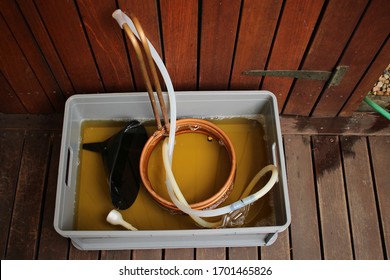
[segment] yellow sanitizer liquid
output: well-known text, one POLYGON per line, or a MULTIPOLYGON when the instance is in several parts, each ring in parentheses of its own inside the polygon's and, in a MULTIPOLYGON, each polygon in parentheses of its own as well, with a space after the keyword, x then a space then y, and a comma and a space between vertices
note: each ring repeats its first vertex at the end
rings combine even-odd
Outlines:
MULTIPOLYGON (((209 198, 215 194, 227 179, 231 166, 228 155, 224 147, 216 140, 209 136, 198 133, 185 133, 176 137, 172 168, 177 182, 188 203, 192 204, 209 198)), ((107 176, 100 153, 81 149, 75 214, 75 230, 122 230, 121 226, 113 226, 106 222, 106 216, 113 208, 111 201, 107 176)), ((220 120, 209 120, 220 127, 228 136, 234 147, 237 160, 236 175, 233 189, 229 196, 221 206, 235 202, 258 171, 269 163, 265 153, 265 141, 263 125, 255 119, 241 118, 232 118, 220 120)), ((124 219, 140 230, 171 230, 200 228, 186 214, 173 214, 155 202, 143 186, 141 181, 141 186, 136 201, 129 209, 121 211, 124 219)), ((82 143, 102 142, 121 130, 127 123, 116 121, 85 121, 82 126, 82 143)), ((273 213, 272 192, 251 205, 245 226, 265 226, 274 224, 273 213)), ((160 196, 170 201, 165 184, 165 172, 162 160, 161 145, 157 145, 149 160, 148 175, 154 189, 160 196)), ((153 122, 145 122, 144 125, 150 137, 156 129, 153 122)), ((255 191, 262 187, 268 178, 266 175, 264 179, 260 181, 255 191)))

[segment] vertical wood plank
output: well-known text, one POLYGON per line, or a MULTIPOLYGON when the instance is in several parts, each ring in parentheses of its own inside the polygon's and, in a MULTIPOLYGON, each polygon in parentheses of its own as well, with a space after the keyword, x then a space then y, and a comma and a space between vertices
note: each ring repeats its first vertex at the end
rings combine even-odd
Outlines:
POLYGON ((75 248, 73 244, 71 244, 69 250, 69 260, 98 260, 99 258, 99 253, 101 253, 97 250, 79 250, 76 248, 75 248))
POLYGON ((274 35, 277 22, 282 4, 282 0, 269 0, 265 1, 249 0, 244 0, 243 4, 236 49, 230 84, 230 89, 251 89, 256 90, 259 88, 261 77, 249 76, 242 75, 242 71, 256 69, 264 69, 274 35))
POLYGON ((364 137, 350 136, 341 137, 343 161, 344 166, 349 208, 355 258, 356 259, 372 260, 383 259, 382 246, 377 213, 376 208, 374 189, 371 177, 371 171, 369 158, 366 139, 364 137))
POLYGON ((93 55, 90 48, 74 1, 60 0, 56 1, 40 0, 36 0, 35 3, 59 55, 74 87, 76 93, 95 93, 104 91, 94 59, 93 55))
POLYGON ((100 259, 103 260, 130 260, 131 256, 131 250, 102 250, 101 253, 100 259))
MULTIPOLYGON (((338 60, 361 16, 367 4, 368 0, 350 0, 344 1, 330 0, 327 6, 307 55, 302 66, 301 70, 310 70, 333 71, 338 60), (345 15, 346 11, 348 11, 348 16, 345 15)), ((297 79, 289 98, 283 113, 293 115, 302 115, 309 116, 325 84, 325 81, 303 80, 297 79)))
POLYGON ((141 250, 143 249, 132 250, 132 259, 135 260, 162 260, 162 250, 160 249, 149 249, 141 250))
POLYGON ((201 29, 200 51, 199 88, 203 90, 224 89, 228 88, 231 69, 233 58, 233 54, 240 10, 241 0, 211 0, 202 2, 201 29))
POLYGON ((281 233, 279 233, 277 239, 273 245, 261 247, 261 259, 264 260, 289 260, 290 258, 290 253, 289 234, 289 229, 287 229, 281 233))
POLYGON ((387 66, 390 59, 390 43, 388 39, 385 44, 379 53, 376 57, 374 62, 372 63, 360 82, 359 83, 344 106, 339 115, 344 117, 351 116, 353 112, 357 110, 364 98, 372 88, 376 81, 377 82, 380 75, 387 66))
POLYGON ((312 259, 321 259, 321 247, 319 234, 319 230, 314 177, 313 176, 312 160, 310 138, 309 136, 293 135, 287 135, 284 139, 288 183, 289 189, 290 206, 292 219, 290 228, 292 253, 293 259, 301 259, 305 260, 312 259))
POLYGON ((45 195, 45 201, 43 211, 42 226, 39 245, 38 255, 38 259, 46 259, 44 260, 53 259, 64 260, 68 258, 69 240, 61 236, 56 232, 53 226, 54 215, 57 185, 57 181, 59 158, 61 143, 61 134, 57 132, 53 136, 53 140, 49 171, 47 181, 47 187, 45 195))
POLYGON ((369 137, 369 141, 372 161, 373 171, 375 181, 375 185, 377 193, 377 198, 379 206, 380 216, 381 222, 382 234, 385 245, 385 257, 387 260, 390 256, 390 190, 389 186, 390 178, 390 173, 388 167, 390 164, 390 159, 389 155, 390 147, 390 136, 380 137, 374 137, 369 137))
POLYGON ((231 260, 256 260, 259 258, 258 253, 258 247, 232 247, 228 249, 228 259, 231 260))
POLYGON ((353 259, 350 231, 347 206, 345 193, 340 151, 339 144, 339 140, 337 136, 313 136, 313 144, 315 167, 320 214, 324 257, 326 259, 353 259))
POLYGON ((16 2, 11 0, 5 0, 0 2, 0 6, 1 12, 14 37, 22 51, 39 82, 42 87, 43 91, 41 94, 45 94, 48 98, 56 111, 61 112, 63 111, 64 103, 64 98, 58 85, 38 45, 18 7, 16 2))
POLYGON ((390 6, 386 0, 373 0, 370 3, 361 21, 341 59, 338 65, 345 65, 349 66, 348 71, 338 86, 327 88, 323 93, 313 113, 313 116, 335 116, 338 114, 345 102, 353 91, 355 87, 364 74, 367 68, 389 35, 388 27, 389 23, 388 16, 390 12, 390 6))
POLYGON ((181 0, 161 0, 160 3, 162 28, 165 62, 168 71, 172 80, 175 89, 180 90, 196 90, 197 84, 197 59, 198 36, 198 0, 192 0, 185 1, 181 0))
POLYGON ((79 0, 77 2, 90 41, 105 89, 108 92, 130 92, 134 90, 131 73, 121 29, 111 15, 116 9, 116 5, 115 0, 107 1, 79 0))
MULTIPOLYGON (((132 14, 137 17, 141 24, 146 36, 153 45, 160 56, 162 56, 160 35, 158 19, 157 8, 156 0, 119 0, 118 3, 120 9, 128 15, 132 14)), ((139 91, 143 91, 146 89, 140 68, 137 60, 136 55, 131 44, 126 36, 127 45, 130 56, 135 87, 139 91)))
MULTIPOLYGON (((267 67, 270 70, 294 70, 298 69, 321 11, 324 1, 322 0, 315 1, 305 0, 286 0, 284 6, 276 36, 267 67)), ((264 77, 262 85, 262 89, 269 90, 275 94, 278 100, 279 112, 283 107, 294 78, 272 77, 264 77)))
POLYGON ((26 111, 23 105, 16 94, 15 93, 13 89, 4 76, 0 70, 0 97, 2 101, 0 104, 0 113, 26 113, 26 111))
POLYGON ((1 160, 0 165, 0 226, 1 229, 0 234, 0 258, 5 260, 8 237, 13 209, 20 163, 22 154, 24 133, 24 130, 0 130, 0 156, 1 160))
POLYGON ((10 229, 9 240, 7 250, 6 259, 36 259, 38 241, 40 232, 40 221, 42 201, 44 192, 46 174, 49 154, 50 142, 50 136, 47 132, 35 131, 29 131, 26 135, 17 188, 14 205, 14 209, 10 229))
POLYGON ((46 28, 36 7, 34 1, 17 0, 18 5, 32 32, 47 62, 65 97, 71 96, 74 92, 73 86, 65 70, 61 60, 54 46, 46 28))
POLYGON ((197 248, 196 251, 196 259, 199 260, 225 260, 226 258, 226 248, 197 248))
POLYGON ((190 248, 181 248, 177 249, 165 249, 164 259, 167 260, 193 260, 194 258, 194 249, 190 248))
POLYGON ((2 16, 0 16, 0 53, 5 55, 0 55, 0 70, 11 86, 29 113, 53 113, 53 108, 49 101, 31 68, 8 27, 2 16), (21 73, 21 68, 24 71, 21 73))

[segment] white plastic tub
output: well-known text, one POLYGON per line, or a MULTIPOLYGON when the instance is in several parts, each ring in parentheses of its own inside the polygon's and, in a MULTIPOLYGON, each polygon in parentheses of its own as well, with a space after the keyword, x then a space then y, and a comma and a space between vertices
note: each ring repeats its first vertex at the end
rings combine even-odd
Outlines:
POLYGON ((279 181, 273 188, 274 222, 273 226, 211 229, 165 230, 142 230, 136 231, 114 230, 77 230, 73 229, 77 189, 78 167, 78 156, 81 146, 80 141, 81 125, 84 120, 117 120, 140 119, 154 119, 147 93, 91 94, 75 95, 68 99, 65 109, 59 168, 54 227, 59 234, 65 237, 69 237, 78 249, 93 250, 152 248, 178 248, 252 246, 259 246, 270 245, 276 240, 278 233, 286 229, 290 223, 290 213, 283 148, 276 98, 272 93, 265 91, 231 91, 213 92, 176 92, 178 118, 190 117, 209 118, 239 117, 251 115, 261 115, 266 137, 266 150, 268 161, 277 165, 279 169, 279 181))

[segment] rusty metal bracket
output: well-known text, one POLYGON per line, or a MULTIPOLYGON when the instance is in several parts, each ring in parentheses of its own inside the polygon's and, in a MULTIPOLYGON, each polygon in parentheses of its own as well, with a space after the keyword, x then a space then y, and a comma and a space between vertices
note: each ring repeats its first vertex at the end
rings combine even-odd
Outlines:
POLYGON ((263 76, 284 77, 288 77, 300 79, 315 80, 328 81, 327 85, 328 87, 335 86, 339 85, 344 76, 348 69, 348 66, 338 66, 333 72, 325 71, 303 70, 249 70, 241 72, 243 75, 256 76, 263 76))

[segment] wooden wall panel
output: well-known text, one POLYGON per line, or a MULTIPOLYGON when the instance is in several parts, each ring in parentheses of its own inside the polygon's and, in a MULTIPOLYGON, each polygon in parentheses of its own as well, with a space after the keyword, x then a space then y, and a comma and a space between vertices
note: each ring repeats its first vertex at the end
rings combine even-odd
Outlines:
POLYGON ((115 0, 105 1, 82 0, 78 0, 77 3, 80 10, 90 43, 94 53, 96 61, 100 71, 102 81, 106 92, 130 92, 134 90, 133 82, 123 36, 120 28, 116 21, 112 18, 111 14, 117 9, 115 0))
MULTIPOLYGON (((267 67, 268 70, 296 70, 298 69, 319 16, 324 2, 323 0, 287 0, 284 5, 278 29, 277 28, 276 38, 271 53, 267 67)), ((262 89, 271 91, 277 96, 279 109, 281 111, 283 107, 291 86, 293 82, 293 78, 277 77, 264 77, 262 85, 262 89)))
MULTIPOLYGON (((118 3, 121 10, 129 16, 132 14, 137 17, 141 24, 146 36, 153 45, 158 53, 162 56, 161 41, 160 37, 158 12, 157 11, 157 5, 156 0, 119 0, 118 3)), ((126 35, 126 40, 131 61, 132 68, 134 79, 134 86, 137 91, 144 91, 146 90, 139 65, 135 53, 131 44, 126 35)))
POLYGON ((61 60, 55 48, 44 24, 42 20, 34 2, 30 1, 17 0, 18 6, 27 22, 29 27, 33 33, 36 40, 39 46, 41 51, 45 57, 45 59, 49 66, 61 89, 64 96, 68 97, 75 93, 74 92, 73 86, 64 68, 61 60))
MULTIPOLYGON (((353 0, 344 1, 330 0, 327 6, 311 46, 302 66, 301 70, 309 70, 332 71, 337 66, 336 64, 367 4, 368 0, 361 0, 357 1, 353 0), (348 10, 348 16, 344 15, 348 10)), ((313 81, 297 79, 283 113, 290 115, 300 115, 309 116, 314 105, 325 85, 325 81, 313 81)))
POLYGON ((202 2, 201 29, 200 54, 199 77, 199 90, 227 89, 229 85, 229 81, 236 35, 240 10, 241 0, 211 0, 202 2))
POLYGON ((35 39, 18 8, 17 3, 11 0, 5 0, 0 2, 0 6, 1 12, 17 43, 27 60, 42 88, 43 92, 38 94, 46 95, 55 109, 60 112, 63 107, 64 103, 64 98, 58 85, 37 44, 35 39))
POLYGON ((5 77, 4 76, 0 70, 0 98, 2 101, 0 104, 0 112, 5 113, 26 113, 26 111, 23 105, 5 77))
POLYGON ((372 80, 381 73, 374 74, 382 65, 375 57, 380 55, 385 61, 390 52, 384 43, 389 34, 387 29, 389 8, 386 0, 348 0, 344 1, 328 0, 231 0, 111 0, 103 1, 81 0, 36 0, 32 1, 16 0, 5 0, 0 3, 1 11, 0 28, 1 34, 0 51, 1 93, 5 105, 0 106, 0 113, 47 113, 63 111, 65 99, 76 93, 123 92, 144 91, 145 87, 136 57, 130 43, 111 15, 115 9, 120 8, 126 13, 135 15, 140 21, 147 35, 165 62, 176 90, 235 90, 260 89, 270 90, 277 96, 280 112, 285 115, 326 116, 348 116, 357 108, 372 80), (331 71, 343 64, 351 68, 339 86, 325 89, 326 82, 277 77, 255 77, 241 74, 246 70, 322 70, 331 71))
POLYGON ((372 90, 373 86, 378 79, 378 73, 382 73, 389 63, 390 59, 390 42, 388 39, 385 44, 379 53, 376 57, 374 62, 372 63, 362 79, 354 90, 351 94, 350 97, 340 112, 339 116, 350 116, 359 106, 369 91, 372 90))
MULTIPOLYGON (((389 35, 389 21, 388 16, 390 13, 390 6, 387 0, 372 0, 363 17, 340 61, 338 65, 345 65, 349 66, 349 70, 345 75, 339 86, 328 88, 324 91, 313 113, 313 116, 336 116, 339 112, 353 90, 366 71, 367 67, 371 62, 389 35)), ((377 73, 379 78, 381 73, 377 73)))
POLYGON ((13 36, 2 16, 0 16, 0 55, 0 68, 2 73, 17 95, 29 113, 49 113, 53 112, 53 108, 50 102, 36 77, 27 60, 14 37, 13 36))
POLYGON ((73 1, 63 0, 54 1, 44 0, 36 0, 37 7, 57 51, 73 85, 76 93, 95 93, 104 91, 96 65, 80 19, 76 5, 73 1))
POLYGON ((161 0, 160 3, 162 27, 162 32, 164 48, 164 53, 166 66, 176 90, 195 90, 197 86, 197 68, 198 59, 197 55, 198 41, 198 0, 192 0, 185 1, 181 0, 161 0))
POLYGON ((249 76, 243 75, 242 72, 246 70, 264 69, 266 64, 279 15, 282 3, 282 0, 269 0, 265 1, 249 0, 244 0, 243 4, 236 48, 234 59, 234 63, 231 76, 230 89, 249 89, 256 90, 259 88, 261 77, 249 76))

